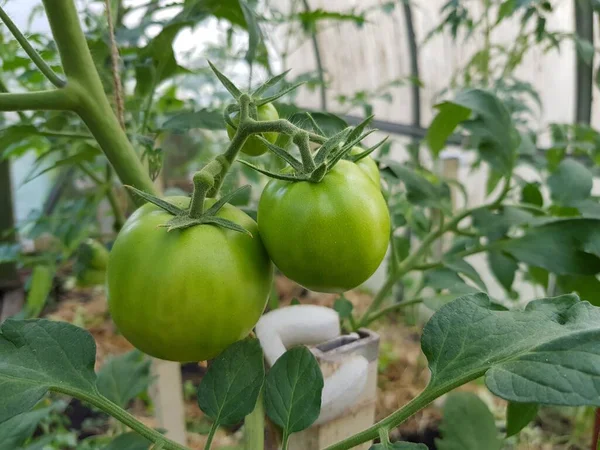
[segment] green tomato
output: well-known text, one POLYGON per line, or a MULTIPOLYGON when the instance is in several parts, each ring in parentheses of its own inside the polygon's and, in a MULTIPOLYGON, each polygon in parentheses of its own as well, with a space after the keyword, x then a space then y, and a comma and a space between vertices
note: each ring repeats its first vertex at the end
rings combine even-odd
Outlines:
MULTIPOLYGON (((380 173, 377 164, 374 159, 369 156, 367 156, 356 162, 357 166, 366 173, 370 179, 372 179, 379 188, 380 186, 380 173)), ((350 151, 350 155, 354 155, 362 153, 365 150, 355 145, 350 151)))
MULTIPOLYGON (((174 216, 149 203, 137 210, 127 221, 118 236, 110 253, 107 277, 108 301, 112 317, 119 330, 132 344, 147 354, 161 359, 184 362, 209 360, 235 342, 247 336, 262 314, 271 290, 273 273, 272 265, 259 235, 256 222, 239 209, 227 204, 219 211, 218 216, 235 222, 251 232, 253 237, 214 225, 198 225, 186 229, 167 232, 163 225, 174 216)), ((189 205, 189 197, 169 197, 166 200, 184 209, 189 205)), ((214 203, 214 199, 207 199, 205 207, 209 207, 214 203)))
POLYGON ((271 180, 263 190, 258 209, 258 225, 261 236, 271 258, 278 268, 288 277, 311 290, 323 292, 341 292, 354 288, 368 279, 381 263, 387 251, 390 232, 390 218, 386 203, 378 187, 355 163, 341 159, 319 184, 305 181, 293 182, 282 180, 271 180))
MULTIPOLYGON (((268 150, 267 146, 263 143, 255 136, 250 136, 241 148, 241 152, 242 152, 250 156, 259 156, 263 154, 268 150)), ((267 103, 257 108, 258 118, 259 121, 270 121, 279 119, 278 113, 275 107, 271 103, 267 103)), ((278 133, 267 132, 269 133, 262 133, 262 137, 274 144, 277 139, 278 133)), ((229 138, 233 138, 236 130, 227 124, 226 127, 229 138)), ((233 120, 235 124, 239 123, 239 118, 234 116, 233 120)))

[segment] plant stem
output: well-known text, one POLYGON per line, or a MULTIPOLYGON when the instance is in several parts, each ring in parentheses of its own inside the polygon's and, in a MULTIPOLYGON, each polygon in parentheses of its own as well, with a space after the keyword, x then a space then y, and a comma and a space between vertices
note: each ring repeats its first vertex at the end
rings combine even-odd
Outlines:
POLYGON ((244 419, 244 450, 264 450, 265 419, 264 416, 265 415, 262 391, 258 397, 256 405, 253 411, 244 419))
POLYGON ((34 92, 22 93, 0 93, 0 111, 15 111, 38 110, 73 110, 76 105, 76 100, 68 88, 54 89, 34 92))
MULTIPOLYGON (((101 80, 95 66, 79 21, 73 0, 43 0, 50 25, 68 81, 67 89, 75 93, 76 101, 74 107, 69 108, 78 113, 100 145, 122 182, 154 195, 158 194, 156 188, 119 123, 104 92, 101 80)), ((135 195, 133 200, 139 204, 144 204, 144 200, 135 195)))
MULTIPOLYGON (((326 86, 324 76, 324 71, 320 49, 317 34, 316 28, 311 29, 311 39, 313 47, 317 69, 318 76, 320 85, 320 90, 321 108, 323 111, 327 111, 327 107, 326 86)), ((306 12, 311 12, 310 6, 307 0, 302 0, 306 12)))
POLYGON ((74 139, 93 140, 94 138, 92 135, 79 133, 63 132, 44 130, 38 131, 39 135, 46 137, 65 138, 74 139))
POLYGON ((3 9, 4 8, 0 7, 0 18, 5 24, 11 33, 19 43, 33 62, 49 81, 55 86, 59 88, 66 86, 66 81, 59 77, 47 64, 36 51, 3 9))
POLYGON ((374 313, 366 319, 362 325, 362 327, 367 327, 369 324, 390 312, 402 309, 406 307, 422 303, 424 299, 420 298, 411 300, 395 303, 380 310, 374 313))
POLYGON ((214 436, 218 428, 218 424, 217 422, 213 422, 208 435, 204 450, 210 450, 214 436))
POLYGON ((92 393, 71 389, 63 389, 56 387, 52 387, 53 391, 65 394, 82 400, 95 406, 124 424, 142 436, 154 443, 162 443, 165 450, 188 450, 190 449, 169 439, 157 431, 146 426, 129 413, 97 392, 92 393))
POLYGON ((280 450, 287 450, 288 446, 289 438, 290 434, 289 434, 286 429, 283 434, 282 443, 282 449, 280 450))

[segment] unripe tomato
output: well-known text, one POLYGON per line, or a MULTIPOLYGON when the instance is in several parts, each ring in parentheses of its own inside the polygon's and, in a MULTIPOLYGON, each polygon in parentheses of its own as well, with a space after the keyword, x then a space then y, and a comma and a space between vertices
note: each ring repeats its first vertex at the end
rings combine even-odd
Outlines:
MULTIPOLYGON (((380 173, 377 164, 374 159, 369 156, 366 156, 355 163, 375 182, 379 189, 380 185, 380 173)), ((356 146, 351 149, 350 154, 355 155, 362 153, 365 150, 357 146, 356 146)))
MULTIPOLYGON (((259 235, 256 222, 240 210, 228 204, 219 211, 218 216, 233 221, 250 231, 254 237, 214 225, 198 225, 186 229, 169 231, 161 226, 174 216, 149 203, 137 210, 126 222, 115 242, 110 254, 107 277, 109 309, 119 330, 132 344, 147 354, 161 359, 184 362, 211 359, 233 343, 247 336, 263 312, 272 284, 272 265, 259 235)), ((165 200, 185 209, 189 203, 188 197, 170 197, 165 200)), ((210 207, 215 201, 207 198, 205 207, 210 207)))
MULTIPOLYGON (((267 146, 263 143, 255 136, 250 136, 241 148, 241 152, 242 152, 250 156, 259 156, 263 154, 268 150, 267 146)), ((258 118, 259 121, 270 121, 279 119, 278 113, 275 107, 271 103, 267 103, 257 108, 258 118)), ((277 139, 278 133, 267 132, 269 133, 262 133, 262 136, 270 142, 274 144, 277 139)), ((231 140, 235 134, 236 130, 227 124, 226 127, 228 135, 231 140)), ((233 118, 233 120, 236 125, 239 123, 239 118, 237 117, 233 118)))
POLYGON ((341 292, 354 288, 368 279, 381 263, 387 250, 390 231, 390 219, 387 206, 378 186, 353 162, 341 159, 319 184, 303 181, 294 182, 272 179, 263 190, 258 209, 259 231, 271 258, 278 268, 288 277, 311 290, 323 292, 341 292))

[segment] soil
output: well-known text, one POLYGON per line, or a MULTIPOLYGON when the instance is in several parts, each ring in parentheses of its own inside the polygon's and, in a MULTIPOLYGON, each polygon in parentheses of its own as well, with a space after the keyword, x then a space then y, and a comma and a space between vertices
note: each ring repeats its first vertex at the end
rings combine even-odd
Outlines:
MULTIPOLYGON (((410 401, 426 386, 429 376, 426 359, 420 350, 420 330, 422 326, 415 311, 408 311, 408 316, 396 315, 384 319, 373 325, 373 329, 380 334, 381 339, 376 419, 380 420, 410 401)), ((67 321, 88 329, 94 337, 97 345, 96 369, 100 368, 107 357, 130 351, 133 347, 117 331, 108 314, 106 299, 102 288, 90 289, 70 289, 60 291, 60 301, 46 308, 45 316, 57 320, 67 321)), ((581 450, 590 448, 584 442, 592 433, 586 429, 577 431, 578 421, 573 418, 582 416, 581 409, 564 414, 555 409, 542 409, 536 422, 524 430, 519 437, 508 442, 506 449, 525 450, 581 450)), ((193 449, 203 449, 210 423, 199 409, 195 400, 195 388, 206 371, 206 363, 182 365, 182 376, 186 401, 186 418, 188 422, 188 445, 193 449)), ((436 449, 436 439, 440 438, 440 430, 442 397, 391 432, 392 441, 399 440, 423 443, 430 449, 436 449)), ((281 275, 275 280, 281 306, 287 305, 295 298, 302 303, 332 306, 337 296, 333 294, 318 294, 306 290, 281 275)), ((97 419, 97 413, 74 399, 65 412, 70 419, 72 428, 80 431, 80 438, 90 434, 89 423, 97 419)), ((506 403, 490 394, 482 383, 472 383, 461 388, 475 392, 487 403, 499 423, 504 423, 506 403)), ((241 443, 242 433, 239 424, 233 427, 219 429, 212 448, 235 449, 241 443)), ((129 411, 149 426, 158 427, 143 401, 134 401, 129 411)), ((353 303, 355 311, 359 313, 365 310, 372 298, 366 292, 352 291, 344 296, 353 303)), ((107 422, 96 426, 95 432, 101 433, 106 432, 107 422)))

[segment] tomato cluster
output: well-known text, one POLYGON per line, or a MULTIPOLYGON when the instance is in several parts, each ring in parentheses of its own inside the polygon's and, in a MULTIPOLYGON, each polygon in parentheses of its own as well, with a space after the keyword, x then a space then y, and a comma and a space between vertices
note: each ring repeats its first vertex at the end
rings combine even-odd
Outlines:
MULTIPOLYGON (((195 226, 169 232, 162 228, 173 216, 151 203, 141 207, 127 220, 112 249, 108 267, 108 293, 110 310, 115 323, 126 338, 142 351, 161 359, 181 361, 196 361, 210 359, 249 333, 264 310, 272 286, 273 262, 283 274, 309 289, 324 292, 342 292, 356 287, 368 279, 381 263, 387 250, 390 231, 390 219, 386 203, 380 190, 379 170, 374 161, 368 156, 357 161, 339 160, 319 182, 272 179, 266 186, 259 201, 257 223, 238 208, 227 204, 217 215, 245 228, 251 235, 212 225, 195 226)), ((250 155, 259 155, 267 149, 263 142, 251 136, 241 150, 250 155)), ((259 120, 278 118, 277 112, 271 104, 258 108, 259 120)), ((181 208, 187 208, 190 200, 186 197, 170 197, 165 200, 181 208)), ((205 207, 210 207, 215 201, 207 198, 205 207)), ((265 135, 272 143, 277 136, 265 135)), ((354 148, 352 154, 360 153, 362 149, 354 148)))

